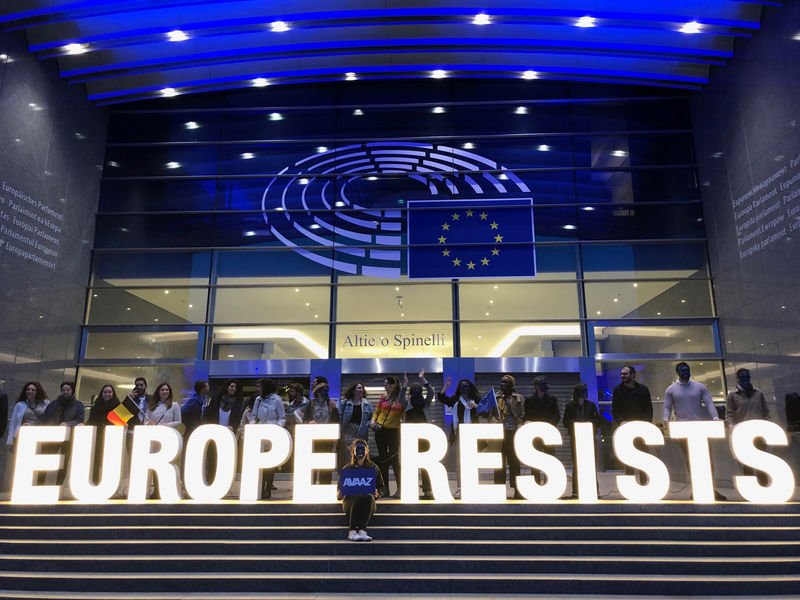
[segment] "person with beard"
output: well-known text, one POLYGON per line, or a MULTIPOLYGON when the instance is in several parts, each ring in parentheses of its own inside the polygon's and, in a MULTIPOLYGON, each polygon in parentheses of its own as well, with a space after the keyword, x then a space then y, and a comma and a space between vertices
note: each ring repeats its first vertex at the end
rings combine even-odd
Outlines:
POLYGON ((366 530, 369 520, 376 510, 375 500, 380 496, 381 491, 384 487, 381 471, 376 464, 369 459, 369 451, 367 442, 362 439, 356 439, 352 445, 350 462, 341 469, 339 476, 337 498, 343 501, 343 510, 349 519, 349 526, 348 541, 372 541, 372 537, 367 534, 366 530), (376 484, 374 494, 359 494, 343 496, 341 486, 349 471, 352 472, 356 469, 370 469, 374 474, 376 484))
MULTIPOLYGON (((534 390, 533 394, 525 398, 524 407, 524 422, 535 421, 546 422, 557 426, 561 418, 557 399, 553 396, 548 394, 549 384, 546 376, 540 375, 533 379, 534 390)), ((555 447, 544 444, 542 440, 537 438, 534 442, 534 448, 555 457, 555 447)), ((543 484, 545 480, 545 474, 536 468, 531 470, 538 484, 543 484)))
MULTIPOLYGON (((434 392, 433 388, 425 377, 425 372, 422 368, 418 375, 420 382, 411 384, 409 388, 409 407, 406 411, 405 418, 405 423, 428 423, 430 419, 429 413, 432 400, 434 396, 434 392), (423 389, 426 391, 423 396, 423 389)), ((421 473, 423 495, 422 500, 433 500, 432 488, 429 474, 427 470, 423 469, 421 473)))
MULTIPOLYGON (((209 402, 203 410, 202 419, 203 424, 216 424, 229 428, 235 435, 242 418, 243 410, 243 401, 240 395, 240 388, 237 380, 229 380, 209 402)), ((211 481, 216 473, 217 463, 217 454, 215 445, 211 444, 207 449, 205 468, 207 481, 211 481)), ((208 383, 204 388, 208 389, 208 383)))
MULTIPOLYGON (((745 368, 741 368, 736 371, 737 383, 736 389, 728 394, 726 401, 725 423, 731 432, 736 425, 744 421, 757 419, 768 420, 770 416, 769 408, 763 393, 752 385, 750 371, 745 368)), ((766 473, 762 471, 757 471, 743 464, 742 469, 744 475, 756 475, 760 484, 764 486, 768 485, 769 479, 766 473)), ((755 438, 755 446, 761 450, 766 450, 766 446, 762 438, 755 438)))
MULTIPOLYGON (((613 389, 612 398, 612 416, 614 424, 618 427, 628 421, 637 421, 652 422, 653 410, 651 395, 649 389, 644 385, 636 381, 636 371, 633 365, 624 365, 620 371, 621 383, 613 389)), ((639 483, 644 485, 647 478, 643 471, 624 465, 624 472, 628 475, 635 475, 639 483)), ((641 438, 635 438, 634 447, 643 452, 649 452, 648 447, 641 438)))
MULTIPOLYGON (((78 400, 74 394, 75 385, 71 382, 63 382, 60 387, 60 394, 56 400, 48 404, 40 421, 41 425, 64 425, 71 428, 84 424, 85 410, 83 403, 78 400)), ((64 442, 58 445, 58 452, 64 456, 63 461, 57 475, 56 485, 61 486, 66 478, 67 469, 71 453, 71 441, 69 438, 64 442)))

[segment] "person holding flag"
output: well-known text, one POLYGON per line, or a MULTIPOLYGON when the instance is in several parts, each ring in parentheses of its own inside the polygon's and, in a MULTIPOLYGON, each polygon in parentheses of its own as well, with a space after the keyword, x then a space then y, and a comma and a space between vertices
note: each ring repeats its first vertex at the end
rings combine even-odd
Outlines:
POLYGON ((515 377, 505 373, 500 380, 500 396, 496 396, 493 387, 484 397, 478 405, 477 410, 478 415, 487 414, 490 422, 502 423, 504 435, 502 442, 501 453, 503 460, 501 469, 494 470, 494 484, 505 484, 506 478, 506 464, 508 468, 510 484, 514 491, 513 499, 524 499, 517 489, 517 478, 520 474, 520 464, 514 448, 514 436, 518 427, 522 424, 524 417, 524 397, 515 391, 515 377))

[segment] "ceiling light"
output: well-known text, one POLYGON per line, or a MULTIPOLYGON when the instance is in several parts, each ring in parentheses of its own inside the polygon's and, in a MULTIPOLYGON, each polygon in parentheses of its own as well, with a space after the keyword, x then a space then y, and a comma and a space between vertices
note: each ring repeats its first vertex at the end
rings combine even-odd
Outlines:
POLYGON ((615 302, 618 302, 618 298, 615 298, 614 297, 613 302, 617 303, 615 302))
POLYGON ((188 35, 184 32, 180 30, 174 30, 167 33, 168 40, 171 42, 177 42, 184 41, 189 39, 188 35))
MULTIPOLYGON (((130 311, 131 309, 131 307, 126 307, 126 311, 130 311)), ((191 305, 190 306, 191 308, 191 305)))
POLYGON ((448 73, 444 70, 438 69, 431 72, 431 77, 437 79, 446 78, 448 73))
POLYGON ((246 153, 242 153, 240 156, 241 159, 252 159, 254 158, 254 154, 250 152, 244 152, 246 153))
POLYGON ((432 113, 437 114, 442 114, 446 112, 445 108, 440 106, 437 106, 432 109, 432 113))
POLYGON ((85 44, 72 43, 64 46, 64 50, 67 54, 72 55, 79 55, 88 52, 88 48, 85 44))
MULTIPOLYGON (((796 41, 800 41, 800 33, 797 33, 791 38, 796 41)), ((1 58, 6 55, 0 55, 0 59, 1 58)))
POLYGON ((305 178, 301 178, 299 181, 300 184, 302 185, 306 185, 309 183, 309 179, 305 178))
POLYGON ((347 72, 345 75, 345 80, 348 81, 353 81, 357 80, 357 77, 355 72, 347 72))
POLYGON ((249 237, 251 237, 255 235, 255 232, 253 231, 246 231, 245 233, 244 231, 244 236, 249 237))
POLYGON ((229 358, 233 358, 236 356, 233 354, 228 354, 227 357, 229 358))
POLYGON ((537 72, 530 70, 528 70, 522 73, 522 79, 531 80, 539 78, 537 72))
POLYGON ((193 304, 189 304, 188 307, 189 308, 193 308, 193 304))
POLYGON ((472 23, 475 25, 487 25, 491 23, 491 17, 485 13, 481 13, 474 16, 472 23))
POLYGON ((490 313, 489 312, 485 312, 485 316, 490 316, 490 313))
POLYGON ((283 120, 283 118, 282 114, 277 112, 274 112, 269 114, 269 120, 274 121, 278 121, 283 120))
POLYGON ((320 225, 316 223, 314 223, 309 226, 310 229, 319 229, 320 227, 320 225))
POLYGON ((505 173, 501 173, 498 177, 498 179, 503 180, 507 180, 509 179, 507 174, 505 173))
POLYGON ((188 130, 193 130, 199 128, 199 124, 198 123, 193 121, 189 121, 189 122, 184 123, 184 128, 188 130))
POLYGON ((492 304, 493 304, 494 301, 493 300, 489 300, 489 303, 492 304))
POLYGON ((299 292, 300 290, 299 288, 295 288, 294 290, 295 292, 299 292))
POLYGON ((353 111, 353 115, 356 116, 363 116, 364 112, 360 109, 356 109, 353 111))
POLYGON ((527 108, 523 106, 520 106, 515 109, 515 114, 527 114, 527 108))
POLYGON ((369 181, 376 181, 378 178, 375 176, 371 176, 366 179, 369 181))
POLYGON ((545 152, 550 150, 552 148, 548 145, 544 144, 540 144, 537 148, 538 152, 539 151, 545 152))
POLYGON ((601 311, 596 311, 597 316, 598 315, 601 315, 601 311))
POLYGON ((284 32, 290 29, 289 25, 283 21, 273 21, 270 26, 272 32, 284 32))
POLYGON ((160 90, 161 95, 165 97, 173 97, 179 94, 178 93, 174 88, 168 87, 160 90))
POLYGON ((633 287, 636 288, 638 287, 638 283, 633 283, 633 287))
POLYGON ((336 207, 341 207, 345 206, 345 203, 342 201, 339 201, 335 202, 335 204, 336 207))
POLYGON ((265 87, 269 85, 269 81, 265 78, 257 78, 253 79, 252 84, 255 87, 265 87))
POLYGON ((626 151, 622 150, 615 150, 612 152, 612 156, 617 157, 625 157, 629 154, 626 151))
POLYGON ((165 163, 165 167, 168 169, 176 169, 181 167, 181 163, 173 161, 172 161, 165 163))
POLYGON ((310 306, 310 302, 306 302, 305 304, 306 306, 310 306))
POLYGON ((8 59, 8 55, 4 53, 2 54, 0 54, 0 61, 5 61, 8 59))
POLYGON ((403 317, 406 315, 403 313, 401 313, 400 316, 403 317))
POLYGON ((588 16, 584 16, 579 18, 575 25, 579 27, 595 27, 595 18, 588 16))
POLYGON ((587 207, 583 207, 582 210, 587 211, 594 211, 595 209, 594 207, 588 206, 587 207))
POLYGON ((695 21, 694 21, 685 24, 678 30, 682 33, 693 34, 700 32, 702 27, 701 24, 695 21))
POLYGON ((315 313, 314 318, 319 318, 319 316, 320 315, 316 314, 315 313))
POLYGON ((498 285, 494 285, 493 288, 494 289, 498 289, 498 285))
POLYGON ((563 229, 570 230, 575 230, 577 226, 570 224, 563 226, 563 229))
POLYGON ((469 142, 465 143, 462 146, 463 149, 474 149, 475 147, 473 143, 469 142))
POLYGON ((317 153, 323 153, 328 151, 328 147, 322 146, 320 146, 316 148, 317 153))

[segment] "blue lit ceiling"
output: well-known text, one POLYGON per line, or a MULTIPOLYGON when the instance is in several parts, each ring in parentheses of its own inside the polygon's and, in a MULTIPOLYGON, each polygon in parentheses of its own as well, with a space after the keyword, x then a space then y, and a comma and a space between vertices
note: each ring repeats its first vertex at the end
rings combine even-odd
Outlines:
POLYGON ((247 87, 338 80, 445 77, 549 79, 623 83, 696 89, 707 82, 711 67, 732 58, 735 39, 750 36, 758 29, 763 7, 780 2, 721 0, 504 0, 415 2, 344 0, 3 0, 0 4, 0 22, 6 30, 25 29, 30 51, 43 60, 57 59, 63 78, 86 85, 89 99, 101 105, 154 97, 247 87))

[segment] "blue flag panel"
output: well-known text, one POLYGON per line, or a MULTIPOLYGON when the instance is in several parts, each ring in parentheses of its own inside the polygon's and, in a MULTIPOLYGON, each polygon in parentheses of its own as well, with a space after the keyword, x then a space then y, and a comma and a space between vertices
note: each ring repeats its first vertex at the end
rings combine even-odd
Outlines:
POLYGON ((500 198, 496 199, 436 201, 408 201, 408 278, 471 278, 532 277, 536 275, 534 240, 533 203, 531 198, 517 199, 500 198))
POLYGON ((493 388, 491 388, 489 392, 488 391, 478 404, 476 410, 477 414, 481 414, 488 413, 492 410, 496 409, 497 405, 496 396, 493 388))

